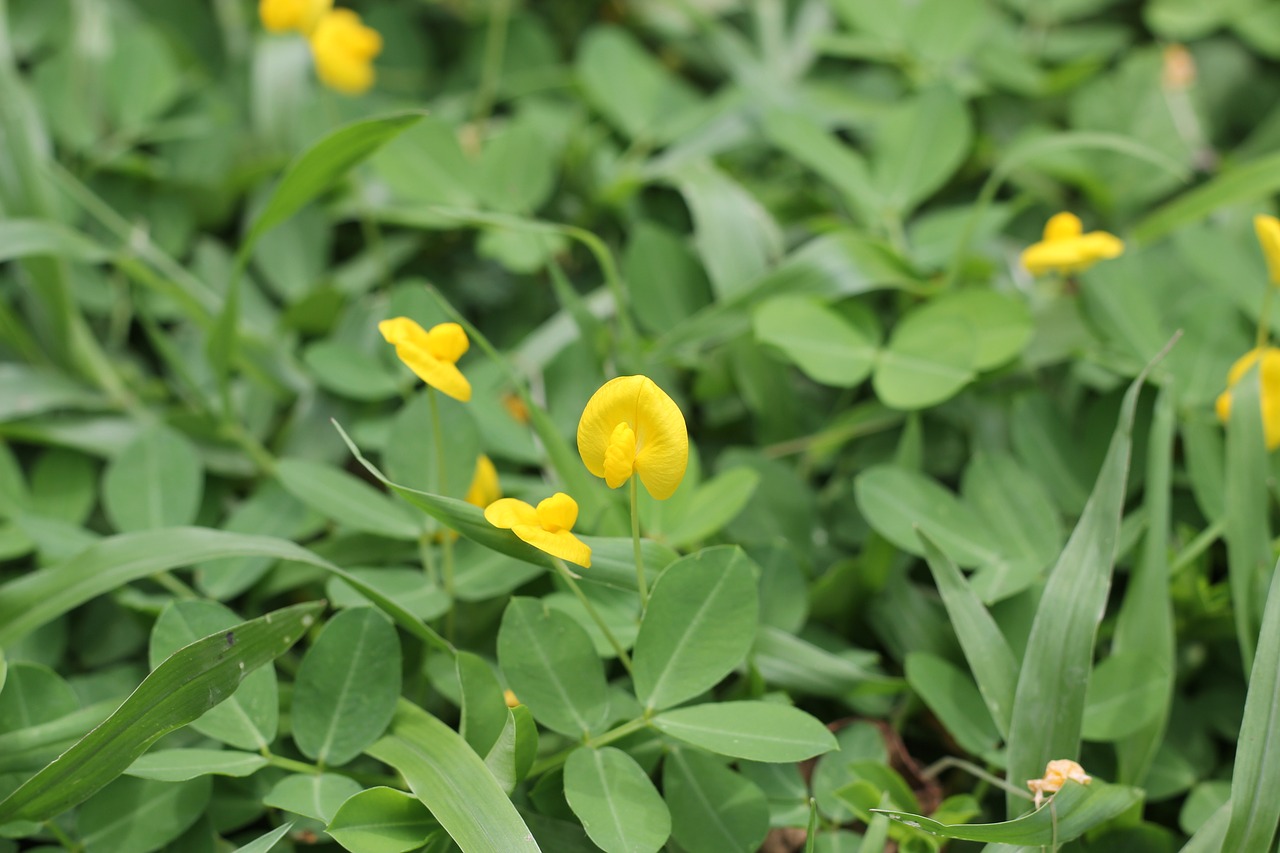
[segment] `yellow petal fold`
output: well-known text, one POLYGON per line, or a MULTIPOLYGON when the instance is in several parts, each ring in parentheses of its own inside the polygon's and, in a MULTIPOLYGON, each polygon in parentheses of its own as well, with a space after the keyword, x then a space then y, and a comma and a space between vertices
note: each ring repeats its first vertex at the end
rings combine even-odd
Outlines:
POLYGON ((487 455, 481 454, 477 459, 472 481, 464 498, 466 502, 483 509, 495 502, 501 497, 501 486, 495 465, 487 455))
POLYGON ((397 355, 422 381, 455 399, 465 402, 471 399, 471 385, 454 364, 467 347, 465 332, 455 323, 440 324, 428 332, 410 318, 398 317, 379 322, 379 329, 385 340, 395 346, 397 355), (462 337, 461 347, 456 337, 459 333, 462 337))
POLYGON ((611 435, 606 448, 604 467, 606 483, 611 488, 619 488, 634 474, 636 458, 636 434, 627 422, 622 422, 617 425, 611 435))
POLYGON ((517 525, 511 529, 520 539, 546 553, 588 569, 591 563, 591 549, 569 531, 565 530, 550 532, 537 525, 517 525))
POLYGON ((332 7, 332 0, 259 0, 259 16, 263 25, 268 31, 275 32, 297 31, 305 35, 312 33, 318 23, 332 7))
POLYGON ((310 35, 310 43, 318 77, 329 87, 344 94, 361 94, 372 86, 375 77, 372 61, 382 50, 382 39, 379 33, 363 24, 358 14, 349 9, 333 9, 319 19, 310 35))
POLYGON ((536 514, 539 525, 545 530, 552 533, 572 529, 577 519, 579 511, 577 503, 568 495, 563 492, 559 492, 540 502, 536 508, 536 514))
POLYGON ((1267 347, 1260 349, 1253 349, 1236 361, 1229 370, 1227 380, 1228 388, 1215 400, 1215 410, 1218 417, 1224 423, 1230 418, 1232 411, 1232 388, 1239 383, 1254 365, 1258 364, 1260 387, 1260 405, 1264 430, 1264 440, 1269 451, 1280 447, 1280 348, 1267 347))
POLYGON ((617 478, 625 469, 624 460, 617 457, 629 440, 618 425, 625 424, 635 437, 634 469, 651 495, 660 500, 671 496, 684 476, 688 460, 688 436, 684 417, 676 403, 648 377, 636 375, 615 378, 606 383, 590 398, 581 417, 577 433, 578 448, 585 465, 593 475, 604 478, 614 489, 627 480, 617 478), (613 443, 615 458, 605 466, 613 443))
POLYGON ((523 501, 512 498, 502 498, 485 507, 484 513, 486 520, 495 527, 506 529, 512 529, 518 525, 538 525, 537 513, 533 506, 523 501))
POLYGON ((1052 216, 1044 228, 1044 239, 1026 248, 1021 255, 1021 261, 1024 267, 1034 275, 1040 275, 1053 271, 1068 274, 1084 271, 1100 260, 1112 259, 1123 253, 1124 246, 1121 240, 1108 232, 1100 231, 1082 233, 1082 224, 1077 216, 1068 212, 1063 212, 1052 216))
POLYGON ((1255 230, 1262 248, 1268 271, 1270 281, 1273 285, 1280 286, 1280 220, 1273 216, 1265 215, 1257 215, 1254 220, 1255 230))

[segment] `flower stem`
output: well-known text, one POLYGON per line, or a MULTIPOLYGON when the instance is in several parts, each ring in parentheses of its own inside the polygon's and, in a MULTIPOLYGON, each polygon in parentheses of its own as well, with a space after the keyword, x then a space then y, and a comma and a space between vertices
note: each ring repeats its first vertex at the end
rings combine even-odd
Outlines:
POLYGON ((602 632, 614 650, 619 660, 629 675, 633 674, 631 661, 624 647, 612 632, 595 607, 576 582, 574 573, 558 558, 552 558, 558 573, 584 607, 589 615, 602 632))
POLYGON ((638 490, 637 475, 633 473, 630 480, 630 504, 632 536, 637 576, 637 584, 641 603, 642 613, 647 606, 648 592, 640 536, 638 501, 638 490))
MULTIPOLYGON (((634 719, 596 737, 586 739, 581 745, 596 748, 615 742, 648 726, 650 719, 646 716, 634 719)), ((563 764, 569 755, 580 747, 576 745, 535 763, 527 775, 531 777, 553 770, 563 764)))
MULTIPOLYGON (((450 601, 450 607, 445 616, 445 636, 451 643, 454 638, 455 617, 454 596, 454 561, 452 531, 441 527, 441 537, 443 580, 444 590, 450 601)), ((436 457, 436 492, 443 496, 447 496, 447 487, 445 463, 446 458, 443 433, 436 390, 428 385, 427 391, 430 407, 433 435, 436 457)))

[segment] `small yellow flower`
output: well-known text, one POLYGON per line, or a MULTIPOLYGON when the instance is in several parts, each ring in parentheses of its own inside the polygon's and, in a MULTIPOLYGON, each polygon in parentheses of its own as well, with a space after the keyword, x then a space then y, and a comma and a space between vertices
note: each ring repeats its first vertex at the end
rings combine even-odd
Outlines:
POLYGON ((310 35, 310 43, 318 77, 329 87, 344 94, 361 94, 372 86, 375 76, 372 61, 382 50, 382 38, 377 31, 364 25, 357 13, 348 9, 336 9, 327 13, 318 21, 310 35))
POLYGON ((1044 775, 1041 779, 1028 780, 1027 785, 1034 794, 1034 803, 1036 808, 1040 807, 1046 795, 1058 792, 1068 780, 1074 781, 1084 785, 1090 784, 1092 779, 1077 762, 1067 759, 1061 759, 1048 762, 1044 775))
POLYGON ((311 34, 319 22, 332 8, 332 0, 259 0, 259 14, 262 24, 268 31, 275 32, 297 31, 305 35, 311 34))
POLYGON ((520 703, 515 693, 511 689, 506 689, 503 694, 505 703, 508 708, 516 708, 520 703))
POLYGON ((636 474, 654 499, 663 500, 671 496, 679 485, 687 468, 689 447, 686 424, 680 409, 670 397, 650 379, 640 374, 615 378, 606 383, 590 398, 581 417, 577 432, 577 445, 585 465, 593 475, 604 478, 610 488, 618 488, 636 474))
POLYGON ((385 340, 395 346, 397 356, 420 378, 430 386, 455 399, 466 403, 471 397, 471 385, 457 368, 456 363, 469 347, 467 335, 461 326, 455 323, 445 323, 434 326, 429 332, 405 316, 379 322, 379 329, 385 340))
POLYGON ((501 403, 514 420, 521 424, 528 424, 530 421, 530 415, 527 407, 523 400, 519 395, 512 393, 506 393, 501 398, 501 403))
POLYGON ((557 493, 537 504, 536 509, 526 502, 511 498, 497 500, 486 508, 484 514, 487 521, 495 527, 512 530, 515 535, 527 543, 551 555, 586 568, 590 567, 592 549, 570 532, 578 517, 578 504, 566 493, 557 493))
POLYGON ((1065 275, 1080 272, 1090 267, 1099 260, 1115 258, 1122 254, 1124 246, 1122 241, 1113 235, 1102 231, 1082 233, 1082 224, 1079 218, 1067 211, 1052 216, 1044 228, 1043 240, 1032 245, 1023 251, 1021 258, 1023 265, 1034 275, 1041 275, 1054 269, 1065 275))
POLYGON ((471 484, 464 498, 466 502, 483 509, 498 500, 501 496, 501 489, 497 471, 492 461, 487 455, 481 454, 477 459, 475 470, 471 484))
POLYGON ((1262 248, 1268 271, 1270 282, 1276 286, 1280 286, 1280 219, 1269 215, 1257 215, 1254 220, 1255 230, 1262 248))
POLYGON ((1270 451, 1280 447, 1280 349, 1272 347, 1251 350, 1235 362, 1230 369, 1227 378, 1228 389, 1217 397, 1215 409, 1219 419, 1224 423, 1229 419, 1232 407, 1231 390, 1245 375, 1254 364, 1259 364, 1260 384, 1260 400, 1266 445, 1270 451))

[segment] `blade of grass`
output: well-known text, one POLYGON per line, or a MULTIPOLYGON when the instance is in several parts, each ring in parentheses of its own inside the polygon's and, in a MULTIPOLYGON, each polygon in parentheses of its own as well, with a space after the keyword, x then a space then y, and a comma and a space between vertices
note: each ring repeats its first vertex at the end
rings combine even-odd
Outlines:
POLYGON ((1148 524, 1142 557, 1133 569, 1117 621, 1112 647, 1112 655, 1131 653, 1140 655, 1161 677, 1166 701, 1164 710, 1156 720, 1116 745, 1119 765, 1118 781, 1141 786, 1165 733, 1174 685, 1176 642, 1169 585, 1169 550, 1170 502, 1175 421, 1174 388, 1166 383, 1157 397, 1149 439, 1145 502, 1148 524))
MULTIPOLYGON (((1072 535, 1048 579, 1031 630, 1017 686, 1008 742, 1010 779, 1016 781, 1038 778, 1049 760, 1078 757, 1087 686, 1092 667, 1096 634, 1106 606, 1119 534, 1132 447, 1132 430, 1139 394, 1150 370, 1167 352, 1173 341, 1133 381, 1124 397, 1116 428, 1092 493, 1072 535)), ((1019 813, 1025 804, 1010 793, 1006 806, 1011 817, 1019 813)))
POLYGON ((1228 572, 1238 642, 1246 670, 1252 665, 1258 621, 1258 607, 1262 599, 1258 585, 1271 563, 1271 537, 1268 520, 1269 498, 1267 483, 1269 465, 1260 407, 1259 371, 1255 365, 1233 388, 1231 414, 1226 428, 1224 510, 1224 538, 1227 546, 1228 572))
POLYGON ((1271 849, 1280 819, 1280 584, 1273 580, 1267 599, 1262 627, 1252 668, 1235 758, 1231 789, 1231 815, 1222 849, 1223 853, 1249 853, 1271 849))

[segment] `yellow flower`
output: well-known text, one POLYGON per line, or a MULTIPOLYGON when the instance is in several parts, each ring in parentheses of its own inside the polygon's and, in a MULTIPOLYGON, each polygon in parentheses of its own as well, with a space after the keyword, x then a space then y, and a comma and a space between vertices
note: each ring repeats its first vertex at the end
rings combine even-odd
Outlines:
POLYGON ((1271 284, 1280 287, 1280 219, 1269 215, 1257 215, 1254 220, 1255 230, 1263 251, 1271 284))
POLYGON ((512 530, 523 541, 551 555, 586 568, 590 567, 591 549, 570 531, 578 517, 578 504, 566 493, 557 493, 538 504, 536 509, 526 502, 511 498, 503 498, 489 505, 484 512, 486 520, 495 527, 512 530))
POLYGON ((500 402, 514 420, 521 424, 528 424, 530 421, 530 415, 527 407, 522 398, 513 393, 507 393, 502 396, 500 402))
POLYGON ((259 0, 259 14, 261 22, 268 31, 274 32, 297 31, 305 35, 312 33, 318 23, 332 8, 332 0, 259 0))
POLYGON ((1044 776, 1040 779, 1028 780, 1027 785, 1034 794, 1034 805, 1039 808, 1046 794, 1056 793, 1063 787, 1067 780, 1071 780, 1087 786, 1093 778, 1086 774, 1082 766, 1076 762, 1068 759, 1060 759, 1048 762, 1044 776))
POLYGON ((508 708, 516 708, 520 703, 519 699, 513 691, 509 689, 506 689, 503 694, 505 703, 508 708))
POLYGON ((1219 418, 1224 423, 1229 419, 1232 407, 1231 390, 1245 375, 1254 364, 1259 364, 1260 384, 1260 404, 1267 448, 1273 450, 1280 446, 1280 349, 1272 347, 1251 350, 1235 362, 1230 369, 1227 378, 1228 389, 1217 397, 1215 409, 1219 418))
POLYGON ((434 326, 429 332, 405 316, 379 322, 379 329, 385 340, 395 346, 397 356, 420 378, 430 386, 455 399, 465 402, 471 398, 471 385, 457 368, 455 364, 470 346, 465 331, 457 323, 445 323, 434 326))
POLYGON ((347 9, 336 9, 327 13, 318 21, 310 35, 310 43, 318 77, 329 87, 345 94, 361 94, 372 86, 374 79, 373 59, 382 51, 382 39, 378 32, 364 25, 354 11, 347 9))
POLYGON ((1082 233, 1082 224, 1079 218, 1067 211, 1052 216, 1044 228, 1043 240, 1032 245, 1023 251, 1021 258, 1023 265, 1034 275, 1041 275, 1052 270, 1065 274, 1081 272, 1100 260, 1118 257, 1123 251, 1123 242, 1112 234, 1101 231, 1082 233))
POLYGON ((636 473, 652 497, 661 500, 671 497, 685 475, 688 459, 688 437, 684 417, 675 402, 650 379, 641 375, 614 378, 606 383, 590 398, 581 417, 577 432, 577 445, 585 465, 593 475, 604 478, 610 488, 619 488, 636 473))
POLYGON ((497 471, 492 461, 487 455, 481 454, 477 459, 475 470, 471 484, 464 498, 466 502, 483 509, 499 499, 501 495, 501 489, 497 471))

